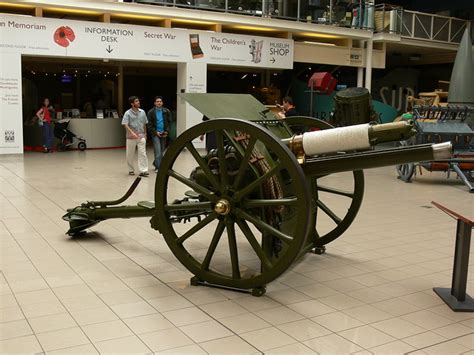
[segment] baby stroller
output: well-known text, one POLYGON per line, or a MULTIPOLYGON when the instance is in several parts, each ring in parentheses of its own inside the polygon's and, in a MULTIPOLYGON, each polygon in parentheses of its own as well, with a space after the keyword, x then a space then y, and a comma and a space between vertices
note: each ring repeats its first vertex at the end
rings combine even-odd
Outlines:
POLYGON ((61 141, 57 144, 57 151, 63 151, 67 150, 70 146, 74 144, 74 139, 78 140, 77 146, 79 150, 83 151, 87 148, 86 141, 84 138, 76 136, 74 133, 67 129, 70 119, 63 119, 56 121, 54 128, 54 136, 61 141))

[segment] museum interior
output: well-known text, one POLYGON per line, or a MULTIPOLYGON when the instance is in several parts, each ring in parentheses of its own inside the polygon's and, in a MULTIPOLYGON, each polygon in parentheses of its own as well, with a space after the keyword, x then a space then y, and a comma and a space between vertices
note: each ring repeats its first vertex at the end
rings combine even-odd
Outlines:
POLYGON ((238 1, 234 0, 0 0, 0 354, 474 354, 474 256, 470 248, 474 216, 474 7, 472 1, 284 0, 238 1))

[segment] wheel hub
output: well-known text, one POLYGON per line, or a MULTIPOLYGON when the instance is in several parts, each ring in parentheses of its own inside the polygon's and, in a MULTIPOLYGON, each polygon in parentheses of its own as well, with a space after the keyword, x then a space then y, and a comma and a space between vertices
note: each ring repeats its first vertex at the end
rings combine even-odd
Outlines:
POLYGON ((231 205, 229 201, 225 199, 219 199, 216 203, 214 207, 214 211, 219 214, 222 215, 226 215, 230 212, 231 208, 231 205))

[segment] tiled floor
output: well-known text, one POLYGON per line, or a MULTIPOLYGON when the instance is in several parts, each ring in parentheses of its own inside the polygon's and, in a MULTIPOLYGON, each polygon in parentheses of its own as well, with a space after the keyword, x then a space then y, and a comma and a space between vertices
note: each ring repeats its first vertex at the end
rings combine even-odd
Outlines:
MULTIPOLYGON (((425 173, 410 184, 399 182, 393 167, 367 170, 364 201, 355 222, 344 235, 329 245, 325 255, 308 254, 277 280, 268 285, 266 295, 258 298, 243 293, 189 285, 190 274, 171 253, 161 235, 150 228, 148 218, 106 221, 92 228, 92 233, 72 239, 65 234, 68 224, 60 219, 67 209, 88 200, 114 199, 124 193, 133 180, 127 173, 124 150, 46 153, 28 153, 23 156, 0 156, 0 353, 157 353, 180 354, 190 353, 279 354, 285 353, 360 354, 447 354, 474 353, 474 313, 454 313, 431 291, 434 286, 450 286, 453 258, 455 221, 429 204, 433 199, 474 218, 474 198, 459 181, 441 174, 425 173)), ((129 202, 152 200, 155 180, 153 176, 143 180, 129 202)), ((468 292, 474 296, 474 258, 471 257, 468 292)), ((250 268, 254 259, 243 251, 242 261, 250 268)), ((202 241, 195 248, 205 251, 208 242, 202 241)), ((321 216, 317 227, 323 229, 328 226, 321 216)), ((225 254, 217 251, 216 259, 225 262, 225 254)), ((184 158, 181 162, 185 168, 188 161, 184 158)), ((334 181, 351 179, 334 177, 334 181)))

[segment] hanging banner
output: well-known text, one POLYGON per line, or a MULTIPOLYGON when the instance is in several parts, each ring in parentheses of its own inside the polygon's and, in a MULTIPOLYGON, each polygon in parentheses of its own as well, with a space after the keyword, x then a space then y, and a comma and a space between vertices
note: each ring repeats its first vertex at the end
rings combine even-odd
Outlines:
POLYGON ((127 60, 175 62, 203 62, 208 64, 285 69, 291 69, 293 65, 294 40, 213 32, 119 24, 80 21, 11 15, 0 15, 0 50, 30 55, 127 60))
POLYGON ((0 154, 19 154, 23 153, 23 138, 22 123, 21 119, 22 115, 22 99, 21 76, 21 56, 17 53, 1 53, 0 56, 0 154))

